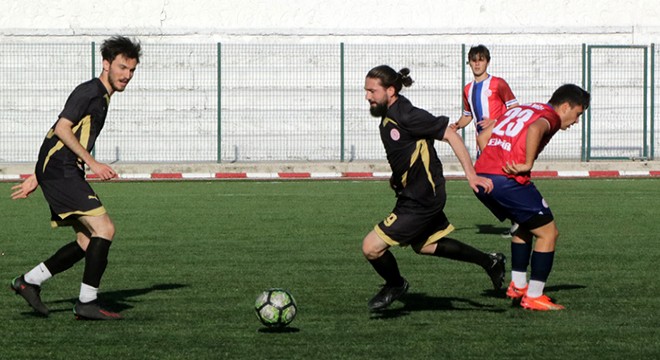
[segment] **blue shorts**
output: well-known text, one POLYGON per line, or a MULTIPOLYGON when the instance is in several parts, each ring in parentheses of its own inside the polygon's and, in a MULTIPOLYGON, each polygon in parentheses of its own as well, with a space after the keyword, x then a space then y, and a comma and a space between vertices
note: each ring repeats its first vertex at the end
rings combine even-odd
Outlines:
POLYGON ((492 192, 487 194, 481 190, 475 194, 480 201, 501 221, 509 219, 519 224, 522 228, 533 229, 542 226, 554 220, 552 212, 540 193, 532 182, 523 185, 510 178, 500 175, 482 174, 477 175, 489 178, 493 181, 494 186, 492 192))

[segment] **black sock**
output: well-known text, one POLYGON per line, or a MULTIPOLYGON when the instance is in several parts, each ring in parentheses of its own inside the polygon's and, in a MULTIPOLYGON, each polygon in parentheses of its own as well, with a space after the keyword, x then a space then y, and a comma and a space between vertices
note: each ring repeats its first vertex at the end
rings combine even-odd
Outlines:
POLYGON ((527 242, 523 243, 515 243, 511 242, 511 270, 521 272, 526 272, 528 266, 530 262, 530 258, 532 250, 532 244, 527 242))
POLYGON ((373 260, 368 260, 378 274, 385 280, 387 286, 403 286, 404 280, 400 274, 396 260, 392 253, 387 249, 384 254, 380 257, 373 260))
POLYGON ((106 268, 108 261, 107 261, 111 241, 98 237, 92 237, 86 251, 85 262, 85 267, 83 277, 83 283, 90 286, 97 288, 99 287, 101 279, 106 268))
POLYGON ((62 247, 54 254, 51 257, 44 261, 44 264, 51 274, 55 275, 69 269, 76 263, 85 257, 85 253, 76 241, 69 243, 62 247))
POLYGON ((543 282, 546 282, 550 273, 552 269, 554 256, 555 252, 539 252, 533 251, 531 257, 531 263, 530 280, 535 280, 543 282))
POLYGON ((447 258, 455 260, 477 264, 483 267, 484 269, 488 269, 492 264, 490 257, 485 253, 459 241, 451 238, 443 237, 437 242, 437 246, 434 252, 435 256, 447 258))

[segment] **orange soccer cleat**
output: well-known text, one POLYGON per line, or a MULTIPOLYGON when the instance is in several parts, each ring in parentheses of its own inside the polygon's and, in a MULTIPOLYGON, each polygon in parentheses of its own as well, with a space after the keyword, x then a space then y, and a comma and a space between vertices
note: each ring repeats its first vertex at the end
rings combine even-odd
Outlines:
POLYGON ((521 301, 521 306, 526 309, 541 311, 549 311, 562 310, 566 308, 558 304, 553 303, 551 299, 548 296, 544 295, 535 298, 531 298, 524 294, 521 301))
POLYGON ((519 288, 515 287, 514 282, 512 281, 507 289, 506 294, 507 297, 513 299, 519 299, 526 295, 528 287, 528 286, 523 287, 525 288, 519 288))

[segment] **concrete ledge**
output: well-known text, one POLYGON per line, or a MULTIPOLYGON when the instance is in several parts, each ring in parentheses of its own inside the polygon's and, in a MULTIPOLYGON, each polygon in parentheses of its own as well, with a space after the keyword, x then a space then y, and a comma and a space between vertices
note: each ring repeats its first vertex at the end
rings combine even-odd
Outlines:
MULTIPOLYGON (((358 162, 302 162, 280 163, 271 162, 255 163, 174 163, 170 164, 160 163, 116 163, 111 165, 119 174, 119 180, 135 181, 168 180, 220 180, 243 179, 270 180, 315 179, 388 179, 391 173, 389 166, 386 162, 358 162)), ((584 162, 546 162, 540 161, 536 163, 532 174, 533 178, 607 178, 630 177, 660 177, 660 161, 584 162)), ((0 164, 0 181, 17 181, 30 175, 33 171, 33 164, 0 164)), ((465 175, 458 162, 444 163, 444 173, 447 178, 461 178, 465 175)), ((97 176, 88 172, 87 178, 94 181, 97 176)))

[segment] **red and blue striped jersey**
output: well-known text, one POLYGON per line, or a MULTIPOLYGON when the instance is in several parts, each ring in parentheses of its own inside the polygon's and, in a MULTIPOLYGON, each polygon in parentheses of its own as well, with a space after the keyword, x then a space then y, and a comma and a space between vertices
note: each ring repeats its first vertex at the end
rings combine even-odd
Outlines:
POLYGON ((488 78, 480 82, 473 81, 464 86, 463 93, 463 100, 464 110, 463 115, 472 117, 478 134, 482 131, 481 127, 476 123, 485 118, 496 119, 506 112, 507 108, 518 105, 518 101, 506 81, 501 78, 489 75, 488 78))

